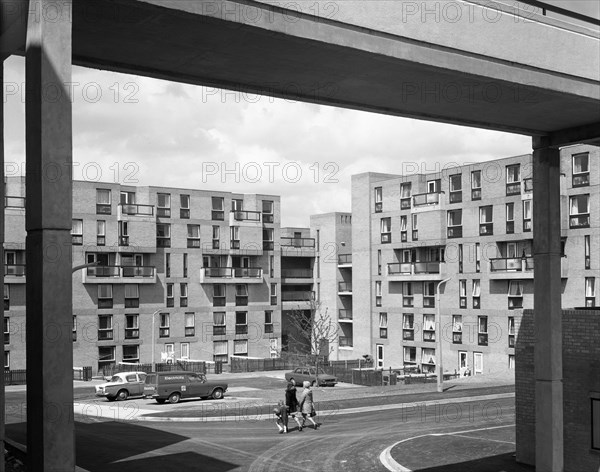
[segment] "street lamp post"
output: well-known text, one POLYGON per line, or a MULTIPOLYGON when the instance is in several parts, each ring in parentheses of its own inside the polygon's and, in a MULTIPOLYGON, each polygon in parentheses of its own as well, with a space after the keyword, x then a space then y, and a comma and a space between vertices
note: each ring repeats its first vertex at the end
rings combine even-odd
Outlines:
POLYGON ((437 392, 443 392, 443 374, 442 351, 442 325, 441 320, 440 297, 440 289, 442 285, 449 281, 453 277, 449 277, 437 283, 436 296, 436 319, 437 317, 436 329, 437 359, 436 366, 437 364, 437 392))
POLYGON ((155 346, 156 342, 155 329, 155 315, 161 311, 161 309, 157 309, 151 316, 152 316, 152 346, 151 344, 152 350, 152 371, 155 371, 155 346))

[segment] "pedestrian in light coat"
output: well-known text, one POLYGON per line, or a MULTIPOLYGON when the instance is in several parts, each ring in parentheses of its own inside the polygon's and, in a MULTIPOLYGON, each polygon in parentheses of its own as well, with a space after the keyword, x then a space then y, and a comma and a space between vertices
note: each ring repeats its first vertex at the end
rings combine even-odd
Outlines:
POLYGON ((313 393, 310 387, 310 381, 303 381, 303 390, 301 393, 299 401, 303 419, 302 424, 303 428, 307 419, 313 424, 315 431, 320 426, 315 422, 313 418, 316 417, 316 412, 314 408, 313 393))

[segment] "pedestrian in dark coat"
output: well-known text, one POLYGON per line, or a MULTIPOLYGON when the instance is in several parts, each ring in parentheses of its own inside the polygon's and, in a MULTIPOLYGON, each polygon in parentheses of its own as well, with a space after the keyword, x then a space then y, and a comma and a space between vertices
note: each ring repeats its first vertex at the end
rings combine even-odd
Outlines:
POLYGON ((303 429, 298 417, 300 416, 299 405, 296 394, 297 393, 296 384, 293 378, 287 385, 285 392, 285 403, 288 408, 288 412, 291 417, 295 420, 298 425, 300 431, 303 429))

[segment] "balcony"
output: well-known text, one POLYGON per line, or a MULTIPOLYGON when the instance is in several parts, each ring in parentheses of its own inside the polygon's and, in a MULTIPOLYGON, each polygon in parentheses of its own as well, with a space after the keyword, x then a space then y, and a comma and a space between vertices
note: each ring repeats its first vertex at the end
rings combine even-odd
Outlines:
POLYGON ((313 308, 313 303, 315 299, 315 292, 313 291, 302 290, 298 291, 286 291, 281 291, 281 298, 283 309, 287 310, 296 309, 304 310, 313 308))
MULTIPOLYGON (((509 280, 514 279, 519 280, 534 279, 534 258, 530 256, 523 258, 504 258, 490 259, 490 267, 489 278, 492 280, 509 280)), ((567 258, 563 256, 561 259, 561 278, 567 278, 568 274, 568 262, 567 258)))
POLYGON ((338 295, 352 295, 352 283, 350 282, 339 282, 338 287, 338 295))
POLYGON ((100 266, 87 267, 83 272, 81 281, 85 284, 126 284, 130 283, 141 284, 152 284, 156 283, 156 270, 154 266, 100 266))
POLYGON ((243 283, 260 284, 263 280, 263 270, 259 267, 246 268, 236 267, 209 267, 200 269, 200 283, 243 283))
POLYGON ((261 212, 254 211, 234 210, 230 210, 229 221, 231 226, 261 226, 261 212))
POLYGON ((440 204, 440 193, 426 193, 422 194, 413 195, 412 199, 413 203, 413 207, 417 208, 419 207, 434 206, 440 204))
POLYGON ((413 263, 388 263, 387 268, 388 281, 392 282, 401 281, 433 281, 442 280, 447 274, 446 264, 442 262, 415 262, 413 263))
POLYGON ((351 268, 352 266, 352 254, 342 254, 338 255, 338 268, 351 268))
POLYGON ((338 320, 340 322, 352 322, 353 319, 352 310, 348 309, 339 309, 338 320))
POLYGON ((26 283, 26 264, 5 264, 4 268, 5 276, 5 282, 13 284, 26 283))
POLYGON ((118 219, 124 220, 128 217, 138 217, 153 218, 155 213, 153 205, 133 204, 126 204, 120 203, 118 206, 118 219))
POLYGON ((305 256, 314 257, 315 253, 315 239, 313 238, 280 237, 280 243, 282 256, 305 256))
POLYGON ((282 283, 306 283, 308 281, 313 279, 313 270, 306 268, 297 268, 295 269, 282 269, 281 272, 282 283))

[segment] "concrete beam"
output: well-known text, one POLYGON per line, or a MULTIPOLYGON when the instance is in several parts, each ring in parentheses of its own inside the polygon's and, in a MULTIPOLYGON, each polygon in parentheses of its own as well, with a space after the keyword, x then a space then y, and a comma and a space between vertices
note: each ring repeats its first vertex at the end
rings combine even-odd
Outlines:
MULTIPOLYGON (((4 182, 5 178, 4 157, 4 86, 2 88, 2 94, 0 104, 0 195, 5 196, 4 182)), ((5 382, 4 375, 0 375, 0 447, 3 452, 5 445, 5 382)), ((5 239, 4 202, 2 202, 2 209, 0 216, 0 292, 4 294, 4 253, 3 246, 5 239)), ((0 326, 4 326, 4 308, 2 304, 0 307, 0 326)), ((3 69, 4 65, 2 60, 0 67, 0 83, 3 83, 3 69)), ((5 461, 0 459, 0 472, 5 472, 5 461)))
MULTIPOLYGON (((28 15, 26 58, 26 256, 28 267, 26 293, 27 420, 27 438, 28 470, 65 472, 75 470, 75 441, 73 412, 72 281, 71 227, 72 223, 72 106, 67 85, 72 81, 71 50, 71 19, 67 16, 56 18, 45 15, 28 15)), ((45 11, 57 3, 52 0, 30 0, 29 8, 34 11, 45 11)), ((66 8, 70 6, 71 0, 61 0, 60 5, 66 8)))
POLYGON ((533 151, 533 174, 535 191, 533 195, 533 214, 534 236, 533 247, 536 272, 534 283, 535 346, 534 351, 536 392, 535 396, 536 426, 536 470, 547 472, 561 472, 563 468, 563 401, 561 279, 560 182, 560 154, 558 148, 538 148, 533 151))
POLYGON ((600 145, 600 122, 587 125, 562 130, 543 136, 533 137, 533 150, 549 147, 558 147, 581 143, 585 144, 600 145))

